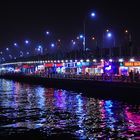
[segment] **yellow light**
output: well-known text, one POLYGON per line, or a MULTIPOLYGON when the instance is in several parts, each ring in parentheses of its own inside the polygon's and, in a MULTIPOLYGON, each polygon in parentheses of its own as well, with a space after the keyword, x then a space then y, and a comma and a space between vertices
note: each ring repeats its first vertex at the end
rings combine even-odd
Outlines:
POLYGON ((128 30, 125 30, 125 33, 128 33, 128 30))

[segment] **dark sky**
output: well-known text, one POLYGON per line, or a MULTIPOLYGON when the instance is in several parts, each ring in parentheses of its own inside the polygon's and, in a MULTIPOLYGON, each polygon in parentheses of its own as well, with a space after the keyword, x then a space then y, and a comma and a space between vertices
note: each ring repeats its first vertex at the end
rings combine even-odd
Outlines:
POLYGON ((64 0, 59 0, 29 1, 31 0, 25 1, 10 1, 10 0, 0 4, 0 47, 5 47, 13 43, 13 42, 17 42, 28 38, 33 40, 40 41, 45 37, 45 31, 49 29, 52 33, 61 38, 66 39, 70 39, 75 36, 83 30, 83 20, 86 16, 87 25, 89 31, 94 30, 98 33, 103 32, 103 29, 109 28, 115 32, 116 36, 119 36, 122 31, 126 28, 131 31, 133 38, 134 42, 138 45, 140 45, 139 41, 140 23, 140 10, 138 0, 64 0), (96 21, 92 21, 87 15, 93 10, 97 12, 96 21))

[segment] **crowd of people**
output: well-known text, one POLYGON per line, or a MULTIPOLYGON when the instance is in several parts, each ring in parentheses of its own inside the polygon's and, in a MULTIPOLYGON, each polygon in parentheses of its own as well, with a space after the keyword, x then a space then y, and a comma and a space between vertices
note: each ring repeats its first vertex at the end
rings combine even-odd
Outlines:
POLYGON ((132 71, 132 69, 129 73, 129 75, 127 76, 124 74, 122 74, 122 81, 130 81, 131 83, 135 82, 139 82, 140 81, 139 77, 140 79, 140 75, 139 71, 135 72, 132 71))

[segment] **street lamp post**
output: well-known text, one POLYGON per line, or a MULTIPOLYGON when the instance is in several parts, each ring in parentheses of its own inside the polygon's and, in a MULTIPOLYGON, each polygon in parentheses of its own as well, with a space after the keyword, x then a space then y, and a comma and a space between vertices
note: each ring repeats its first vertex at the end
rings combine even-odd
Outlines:
MULTIPOLYGON (((116 44, 114 34, 113 36, 111 32, 108 32, 107 35, 108 38, 112 38, 113 40, 113 46, 115 49, 116 44)), ((109 53, 110 59, 112 56, 112 45, 110 45, 110 49, 108 50, 110 50, 109 53)))
POLYGON ((84 31, 83 44, 83 48, 84 46, 83 51, 86 51, 86 37, 85 33, 86 35, 85 24, 85 19, 83 23, 84 31))
POLYGON ((95 43, 95 49, 93 49, 96 57, 99 57, 100 53, 100 48, 99 50, 98 42, 97 38, 93 36, 92 39, 95 43))
MULTIPOLYGON (((86 41, 86 18, 85 16, 83 23, 83 29, 84 33, 83 42, 83 51, 86 51, 86 44, 87 46, 86 41)), ((95 12, 93 12, 89 15, 93 18, 96 16, 95 12)))
POLYGON ((130 50, 130 56, 132 57, 133 56, 133 52, 132 41, 132 37, 131 33, 127 30, 125 30, 125 34, 129 35, 128 36, 128 46, 130 50))
POLYGON ((103 50, 105 41, 104 41, 106 37, 106 33, 110 32, 109 31, 107 28, 105 31, 103 31, 102 37, 103 41, 102 39, 102 44, 100 48, 100 56, 102 59, 103 54, 103 50))

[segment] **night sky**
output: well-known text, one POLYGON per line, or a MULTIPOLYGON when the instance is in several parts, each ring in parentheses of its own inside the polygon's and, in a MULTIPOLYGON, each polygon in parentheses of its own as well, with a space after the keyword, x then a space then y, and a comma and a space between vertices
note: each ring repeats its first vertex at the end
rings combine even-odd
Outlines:
POLYGON ((19 42, 26 39, 30 39, 34 41, 42 41, 45 37, 45 31, 48 30, 52 32, 54 36, 60 38, 64 40, 71 40, 76 36, 83 31, 83 21, 85 17, 86 19, 87 33, 89 30, 89 34, 94 31, 100 37, 102 31, 108 28, 112 30, 118 39, 123 33, 125 29, 128 29, 132 34, 133 41, 136 45, 140 45, 139 38, 140 26, 140 10, 139 5, 137 0, 127 1, 129 0, 69 0, 49 0, 43 1, 39 1, 18 1, 12 2, 8 1, 0 4, 0 48, 9 46, 15 42, 19 42), (89 14, 91 10, 96 11, 97 16, 95 20, 90 19, 89 14))

